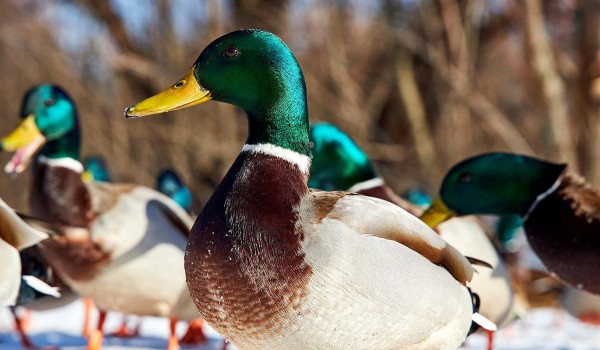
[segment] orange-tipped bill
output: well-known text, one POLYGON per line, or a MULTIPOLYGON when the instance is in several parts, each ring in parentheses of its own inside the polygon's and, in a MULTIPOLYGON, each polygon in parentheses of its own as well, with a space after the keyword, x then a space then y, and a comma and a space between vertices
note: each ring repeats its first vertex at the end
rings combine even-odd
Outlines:
POLYGON ((15 152, 13 156, 3 170, 12 177, 24 171, 44 145, 46 143, 46 139, 41 133, 36 124, 34 115, 28 115, 23 121, 12 133, 0 140, 0 150, 11 152, 15 152))
POLYGON ((212 98, 210 92, 198 83, 194 75, 194 68, 192 67, 183 78, 166 90, 156 95, 142 101, 135 105, 125 109, 124 114, 126 118, 141 117, 180 109, 188 107, 208 101, 212 98))
POLYGON ((449 219, 455 215, 455 213, 449 209, 439 196, 433 202, 431 206, 419 217, 424 222, 429 226, 433 228, 439 224, 449 219))

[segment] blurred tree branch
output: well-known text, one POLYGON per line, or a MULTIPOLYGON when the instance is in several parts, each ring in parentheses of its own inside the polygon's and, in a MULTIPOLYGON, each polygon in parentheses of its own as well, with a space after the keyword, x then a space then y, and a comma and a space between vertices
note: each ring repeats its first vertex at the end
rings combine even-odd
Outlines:
POLYGON ((553 137, 561 160, 568 162, 571 167, 576 171, 579 167, 572 136, 572 129, 569 122, 566 97, 564 84, 558 72, 549 38, 546 33, 545 24, 542 9, 542 4, 540 0, 524 0, 527 43, 531 53, 533 69, 540 83, 545 101, 547 111, 553 137))
POLYGON ((411 129, 413 138, 413 143, 423 172, 431 175, 430 179, 439 176, 439 169, 437 165, 437 159, 432 135, 426 119, 425 111, 415 75, 412 61, 413 57, 403 50, 400 50, 397 60, 396 69, 396 78, 400 93, 411 129))
POLYGON ((466 102, 473 111, 494 129, 496 133, 513 152, 534 154, 533 150, 526 139, 521 135, 519 131, 499 109, 482 94, 476 89, 470 87, 472 85, 469 80, 467 75, 452 64, 448 63, 440 52, 411 30, 399 28, 396 31, 398 42, 408 50, 412 52, 428 62, 441 78, 445 82, 466 102), (470 88, 464 89, 465 85, 470 88), (469 91, 468 95, 465 91, 469 91))

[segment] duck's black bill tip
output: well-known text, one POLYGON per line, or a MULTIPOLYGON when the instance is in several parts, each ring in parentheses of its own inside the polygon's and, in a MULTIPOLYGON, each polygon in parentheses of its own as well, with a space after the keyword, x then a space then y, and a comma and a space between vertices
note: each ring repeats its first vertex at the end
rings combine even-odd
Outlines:
POLYGON ((134 108, 130 107, 127 107, 124 111, 124 117, 127 119, 131 119, 140 118, 140 116, 134 115, 133 116, 132 109, 134 108))

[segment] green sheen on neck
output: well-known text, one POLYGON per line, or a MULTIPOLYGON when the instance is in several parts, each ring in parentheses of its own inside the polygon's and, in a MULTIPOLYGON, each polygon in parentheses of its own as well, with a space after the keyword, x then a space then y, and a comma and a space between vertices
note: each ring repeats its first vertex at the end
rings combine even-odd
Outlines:
POLYGON ((68 157, 80 161, 80 134, 78 125, 77 125, 72 129, 69 132, 57 139, 47 142, 40 154, 42 156, 53 159, 68 157))
POLYGON ((300 91, 296 88, 292 86, 288 86, 281 91, 279 96, 269 98, 269 104, 255 111, 246 111, 248 114, 248 129, 249 133, 246 144, 272 144, 310 157, 309 137, 308 114, 306 106, 306 99, 304 86, 300 91))

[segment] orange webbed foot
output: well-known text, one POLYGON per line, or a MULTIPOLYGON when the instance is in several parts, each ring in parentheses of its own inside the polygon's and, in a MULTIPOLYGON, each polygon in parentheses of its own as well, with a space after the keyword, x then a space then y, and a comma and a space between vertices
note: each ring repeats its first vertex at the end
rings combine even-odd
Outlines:
POLYGON ((204 332, 203 328, 205 321, 200 318, 191 321, 188 326, 188 329, 186 333, 179 341, 183 344, 193 344, 197 345, 206 343, 208 339, 204 332))
POLYGON ((29 323, 19 316, 17 315, 17 311, 15 308, 11 308, 13 315, 15 323, 16 331, 18 332, 20 339, 22 347, 28 349, 33 349, 34 347, 32 342, 29 337, 26 333, 26 327, 27 329, 26 323, 29 323))
POLYGON ((179 350, 179 343, 177 338, 175 332, 177 321, 176 319, 171 319, 170 322, 170 333, 167 350, 179 350))

